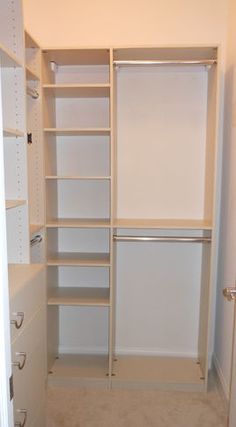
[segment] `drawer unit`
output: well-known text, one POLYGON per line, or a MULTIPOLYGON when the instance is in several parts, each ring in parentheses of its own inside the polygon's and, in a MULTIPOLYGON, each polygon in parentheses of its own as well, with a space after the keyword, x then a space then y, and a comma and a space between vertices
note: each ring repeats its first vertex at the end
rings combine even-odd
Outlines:
POLYGON ((43 411, 39 409, 45 407, 46 363, 46 302, 45 279, 45 270, 43 265, 32 264, 22 265, 10 265, 9 270, 10 294, 11 327, 13 385, 14 389, 14 398, 13 402, 15 426, 22 425, 26 427, 31 427, 37 418, 41 416, 41 426, 45 426, 43 411))
POLYGON ((43 305, 35 315, 30 323, 25 327, 23 332, 17 337, 12 346, 12 355, 13 363, 19 364, 13 366, 14 403, 15 421, 21 420, 24 415, 18 414, 20 410, 27 410, 27 421, 26 426, 31 426, 37 412, 38 408, 44 400, 46 377, 45 348, 45 307, 43 305))

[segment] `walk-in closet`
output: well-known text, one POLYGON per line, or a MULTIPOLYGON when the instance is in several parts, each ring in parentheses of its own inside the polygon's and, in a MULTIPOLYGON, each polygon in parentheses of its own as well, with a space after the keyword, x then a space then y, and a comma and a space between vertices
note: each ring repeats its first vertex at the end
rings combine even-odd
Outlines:
POLYGON ((208 385, 208 371, 211 365, 213 320, 216 285, 219 222, 220 162, 221 145, 219 135, 221 50, 216 44, 192 45, 117 46, 57 48, 42 46, 24 29, 20 0, 0 0, 0 58, 2 115, 1 135, 4 151, 7 250, 9 281, 12 367, 14 396, 13 401, 15 426, 43 427, 45 422, 45 401, 46 385, 103 388, 139 388, 206 392, 208 385))

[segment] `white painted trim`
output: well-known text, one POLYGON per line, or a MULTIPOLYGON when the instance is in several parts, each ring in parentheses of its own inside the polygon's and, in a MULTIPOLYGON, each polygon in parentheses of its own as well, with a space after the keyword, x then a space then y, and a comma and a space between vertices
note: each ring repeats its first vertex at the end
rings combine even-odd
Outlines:
POLYGON ((219 392, 225 403, 228 407, 229 399, 229 390, 222 370, 219 362, 215 353, 214 352, 212 359, 212 368, 216 379, 219 392))
MULTIPOLYGON (((0 282, 1 283, 0 290, 0 341, 1 345, 0 356, 0 425, 3 427, 11 427, 13 424, 13 406, 11 401, 10 403, 9 388, 9 378, 11 374, 11 360, 10 337, 9 306, 8 279, 7 249, 6 226, 5 195, 4 169, 3 152, 3 135, 2 112, 2 106, 0 101, 0 282)), ((0 100, 2 99, 1 86, 1 78, 0 81, 0 100)))

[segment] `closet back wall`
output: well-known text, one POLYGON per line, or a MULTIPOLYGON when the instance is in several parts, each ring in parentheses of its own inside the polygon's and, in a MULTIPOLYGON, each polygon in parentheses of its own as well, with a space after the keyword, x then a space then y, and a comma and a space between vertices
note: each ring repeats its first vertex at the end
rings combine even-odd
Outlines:
POLYGON ((195 43, 199 45, 208 43, 213 45, 217 43, 225 44, 227 9, 228 0, 173 0, 169 1, 163 0, 79 0, 23 0, 26 27, 38 41, 41 46, 64 47, 95 46, 120 45, 124 46, 131 45, 189 44, 195 43))

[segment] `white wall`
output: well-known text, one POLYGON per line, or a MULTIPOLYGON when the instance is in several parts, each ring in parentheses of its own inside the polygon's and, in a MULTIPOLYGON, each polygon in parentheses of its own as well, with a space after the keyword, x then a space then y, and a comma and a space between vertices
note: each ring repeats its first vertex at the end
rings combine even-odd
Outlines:
POLYGON ((235 162, 236 156, 236 92, 235 81, 236 73, 235 69, 236 65, 236 31, 235 27, 236 13, 236 5, 234 0, 230 0, 230 6, 228 26, 225 90, 225 106, 224 129, 223 177, 222 194, 221 229, 219 265, 217 301, 216 331, 215 342, 215 355, 216 363, 227 398, 229 394, 232 345, 233 327, 233 314, 234 304, 227 301, 222 297, 222 289, 227 286, 234 286, 236 277, 236 208, 236 166, 235 162))
POLYGON ((59 46, 118 45, 129 45, 192 43, 224 43, 225 37, 225 24, 228 0, 145 0, 39 0, 24 0, 25 12, 25 23, 26 27, 42 46, 59 46))

